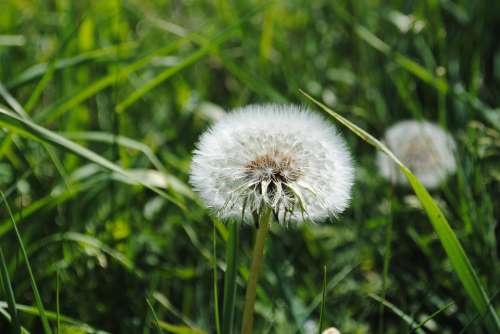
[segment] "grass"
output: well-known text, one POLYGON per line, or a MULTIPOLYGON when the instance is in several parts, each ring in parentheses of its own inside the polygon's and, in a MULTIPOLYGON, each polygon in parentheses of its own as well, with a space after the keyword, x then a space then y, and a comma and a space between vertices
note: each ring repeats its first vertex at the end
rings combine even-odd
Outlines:
POLYGON ((387 154, 398 166, 407 178, 410 184, 427 214, 443 246, 454 269, 461 281, 470 298, 480 314, 488 315, 492 324, 489 324, 491 332, 500 330, 500 321, 496 312, 489 302, 489 298, 479 280, 477 274, 471 264, 464 250, 441 210, 425 188, 415 175, 382 143, 369 134, 330 109, 307 94, 300 91, 307 97, 341 123, 347 127, 368 143, 387 154))
POLYGON ((350 208, 333 223, 285 227, 271 224, 264 263, 256 290, 254 333, 307 333, 306 323, 338 328, 342 333, 460 333, 498 332, 499 288, 498 248, 500 123, 498 109, 500 92, 499 51, 495 31, 500 11, 498 2, 442 1, 282 1, 262 2, 130 0, 92 1, 5 1, 0 12, 0 190, 6 195, 0 210, 0 241, 1 251, 0 332, 44 333, 56 332, 163 333, 227 333, 240 330, 254 231, 253 226, 216 222, 187 184, 191 154, 198 137, 222 111, 252 103, 310 103, 298 90, 302 89, 322 105, 311 109, 334 111, 331 124, 345 123, 354 133, 338 125, 356 160, 356 183, 350 208), (392 123, 408 118, 430 120, 448 129, 457 142, 458 171, 438 189, 428 193, 403 165, 414 191, 389 185, 376 171, 375 151, 355 134, 383 149, 377 140, 392 123))

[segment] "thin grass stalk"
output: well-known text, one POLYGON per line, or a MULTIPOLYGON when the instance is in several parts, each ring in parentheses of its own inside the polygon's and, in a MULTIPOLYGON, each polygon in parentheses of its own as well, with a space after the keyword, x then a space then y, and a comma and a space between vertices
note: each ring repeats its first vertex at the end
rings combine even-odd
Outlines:
POLYGON ((1 273, 1 280, 4 290, 5 295, 7 300, 8 307, 11 318, 11 325, 12 333, 16 334, 21 333, 21 327, 16 307, 16 303, 13 290, 9 276, 7 266, 1 246, 0 247, 1 273))
POLYGON ((223 306, 222 329, 222 333, 227 334, 232 334, 234 326, 234 319, 236 295, 236 278, 238 259, 239 222, 231 222, 229 225, 229 234, 226 249, 226 269, 224 279, 224 297, 223 306))
POLYGON ((218 297, 218 280, 217 257, 217 241, 216 226, 217 222, 214 221, 213 226, 213 269, 213 287, 214 317, 216 332, 217 334, 221 334, 220 321, 220 317, 218 297))
POLYGON ((35 300, 40 316, 43 328, 45 334, 53 334, 47 318, 43 304, 37 285, 30 263, 27 254, 25 247, 13 216, 13 214, 3 192, 1 190, 0 194, 5 205, 12 222, 13 226, 19 245, 29 276, 35 300))
POLYGON ((161 327, 160 322, 152 305, 148 298, 146 298, 146 302, 150 310, 154 321, 156 325, 156 327, 158 334, 163 334, 163 331, 161 327))
POLYGON ((57 270, 56 279, 56 327, 56 332, 57 334, 61 334, 61 329, 60 331, 61 326, 60 306, 60 269, 57 270))
MULTIPOLYGON (((390 201, 391 205, 390 212, 388 218, 388 222, 386 228, 386 238, 384 254, 383 265, 382 289, 381 296, 384 300, 386 298, 386 294, 387 286, 389 271, 390 260, 392 252, 392 230, 393 226, 392 211, 392 201, 390 201)), ((378 334, 384 334, 384 308, 383 304, 380 304, 379 311, 379 323, 378 334)), ((392 188, 390 195, 392 198, 392 188)))
POLYGON ((262 264, 265 241, 269 228, 270 217, 272 212, 270 208, 265 208, 259 219, 259 225, 253 251, 251 269, 246 292, 242 326, 241 334, 252 334, 254 309, 256 294, 257 282, 262 264))
POLYGON ((324 326, 325 307, 326 299, 327 277, 327 273, 326 264, 323 268, 323 280, 322 295, 322 299, 320 313, 320 317, 318 329, 318 334, 321 334, 323 330, 324 326))

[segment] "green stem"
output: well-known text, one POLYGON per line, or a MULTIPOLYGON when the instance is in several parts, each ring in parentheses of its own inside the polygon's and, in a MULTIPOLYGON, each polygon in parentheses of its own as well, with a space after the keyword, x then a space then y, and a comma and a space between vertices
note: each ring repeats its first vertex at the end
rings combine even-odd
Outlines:
POLYGON ((271 213, 271 209, 265 207, 264 211, 259 218, 259 227, 258 229, 252 256, 252 263, 245 298, 245 303, 243 315, 243 322, 241 334, 248 334, 252 333, 254 309, 256 294, 257 282, 263 258, 263 253, 265 241, 269 228, 269 224, 271 213))
POLYGON ((234 314, 236 298, 236 282, 237 278, 238 256, 239 232, 239 222, 230 222, 229 227, 229 234, 226 249, 226 261, 227 265, 224 280, 224 291, 222 325, 222 333, 227 334, 232 334, 233 332, 234 314))

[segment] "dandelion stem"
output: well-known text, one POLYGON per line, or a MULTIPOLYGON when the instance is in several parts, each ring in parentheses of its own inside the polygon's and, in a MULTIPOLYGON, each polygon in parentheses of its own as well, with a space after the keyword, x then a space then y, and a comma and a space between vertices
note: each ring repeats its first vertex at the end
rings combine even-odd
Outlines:
POLYGON ((272 210, 269 208, 265 208, 259 218, 259 225, 253 251, 251 268, 246 293, 241 334, 248 334, 252 333, 254 309, 256 294, 257 282, 263 258, 263 253, 265 241, 269 228, 269 224, 272 210))

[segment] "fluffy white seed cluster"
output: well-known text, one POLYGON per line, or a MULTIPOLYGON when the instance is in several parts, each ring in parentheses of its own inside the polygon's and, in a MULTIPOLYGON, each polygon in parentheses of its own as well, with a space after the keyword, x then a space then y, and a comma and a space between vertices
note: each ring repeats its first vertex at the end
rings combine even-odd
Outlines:
POLYGON ((338 329, 334 327, 331 327, 326 329, 321 333, 324 334, 341 334, 341 333, 338 329))
POLYGON ((270 207, 280 222, 294 221, 301 222, 305 220, 320 221, 342 212, 348 205, 354 177, 354 171, 350 155, 343 140, 337 133, 334 127, 319 116, 302 107, 290 105, 270 105, 252 105, 238 109, 224 116, 202 135, 194 153, 191 169, 190 182, 208 207, 215 209, 221 218, 250 218, 253 214, 258 213, 266 206, 270 207))
MULTIPOLYGON (((420 121, 409 120, 398 122, 387 130, 384 137, 384 142, 393 153, 417 176, 424 186, 430 189, 438 187, 446 178, 456 170, 456 162, 454 154, 456 145, 452 137, 445 130, 434 124, 426 121, 420 121)), ((377 162, 381 175, 393 182, 401 184, 407 184, 406 178, 389 157, 379 151, 377 154, 377 162)))

